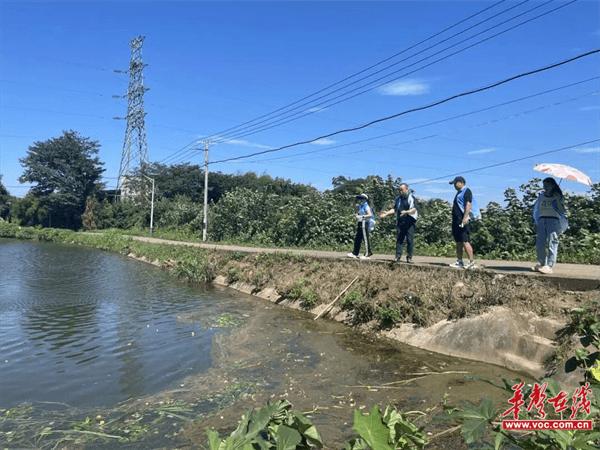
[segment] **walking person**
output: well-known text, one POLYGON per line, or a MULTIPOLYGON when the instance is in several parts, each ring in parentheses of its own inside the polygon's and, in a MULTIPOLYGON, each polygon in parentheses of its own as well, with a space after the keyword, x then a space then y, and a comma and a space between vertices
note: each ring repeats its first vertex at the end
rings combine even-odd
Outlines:
POLYGON ((351 258, 358 258, 363 240, 365 245, 365 254, 360 256, 360 259, 367 259, 372 256, 372 252, 370 236, 370 232, 373 230, 375 222, 372 208, 369 204, 367 194, 364 193, 356 196, 357 206, 357 212, 356 216, 357 224, 353 252, 346 255, 351 258))
POLYGON ((413 263, 414 242, 415 226, 418 218, 418 214, 414 198, 407 183, 402 183, 399 187, 399 195, 395 198, 393 208, 380 214, 379 217, 383 218, 395 213, 396 215, 396 229, 397 233, 395 261, 401 262, 403 246, 404 241, 406 241, 407 252, 406 263, 413 263))
POLYGON ((453 202, 452 215, 452 231, 453 237, 456 243, 456 249, 457 261, 449 266, 460 269, 471 269, 475 267, 473 247, 470 242, 470 221, 473 208, 473 195, 470 189, 466 187, 466 182, 465 178, 461 176, 457 176, 448 184, 453 184, 457 192, 453 202), (465 264, 463 260, 463 250, 468 254, 469 262, 465 264))
POLYGON ((566 210, 564 204, 564 197, 562 191, 554 178, 548 177, 543 180, 543 190, 539 195, 534 205, 533 212, 533 216, 536 227, 536 242, 537 264, 532 269, 544 274, 551 274, 556 263, 559 243, 559 235, 563 233, 568 227, 568 223, 566 217, 566 210))

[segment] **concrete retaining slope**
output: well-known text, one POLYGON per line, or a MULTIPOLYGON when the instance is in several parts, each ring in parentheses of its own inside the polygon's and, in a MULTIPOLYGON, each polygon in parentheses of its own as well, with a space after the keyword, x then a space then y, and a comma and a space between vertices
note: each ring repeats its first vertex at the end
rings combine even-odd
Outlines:
POLYGON ((451 321, 445 320, 426 328, 418 328, 408 324, 380 333, 385 336, 413 346, 444 354, 496 364, 513 370, 524 371, 536 377, 543 377, 545 370, 544 361, 553 356, 555 350, 554 335, 564 324, 552 319, 538 317, 530 312, 519 313, 504 307, 495 307, 481 315, 451 321))

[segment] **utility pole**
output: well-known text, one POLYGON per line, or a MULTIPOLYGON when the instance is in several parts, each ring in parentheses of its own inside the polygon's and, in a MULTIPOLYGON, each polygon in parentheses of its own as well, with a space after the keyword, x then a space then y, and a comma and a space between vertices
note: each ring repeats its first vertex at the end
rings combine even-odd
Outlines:
POLYGON ((206 242, 207 238, 208 216, 208 183, 209 161, 209 141, 205 139, 204 144, 204 206, 203 229, 203 242, 206 242))
POLYGON ((146 175, 142 173, 141 175, 145 178, 151 182, 152 191, 151 192, 151 206, 150 227, 150 233, 152 236, 153 232, 153 221, 154 209, 155 187, 155 179, 146 175))

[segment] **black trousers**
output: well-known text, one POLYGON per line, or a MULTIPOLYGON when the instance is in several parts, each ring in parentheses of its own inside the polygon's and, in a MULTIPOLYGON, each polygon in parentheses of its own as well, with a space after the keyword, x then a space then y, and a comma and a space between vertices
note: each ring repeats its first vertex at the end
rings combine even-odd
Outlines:
POLYGON ((397 222, 396 258, 401 258, 402 254, 402 246, 405 240, 407 244, 407 256, 412 259, 413 255, 414 247, 414 242, 415 226, 416 222, 413 218, 409 217, 401 220, 397 222))
POLYGON ((372 254, 371 243, 369 229, 368 230, 369 225, 367 221, 362 221, 357 223, 357 228, 355 237, 354 241, 354 245, 353 254, 358 256, 363 240, 365 243, 365 256, 371 256, 372 254))

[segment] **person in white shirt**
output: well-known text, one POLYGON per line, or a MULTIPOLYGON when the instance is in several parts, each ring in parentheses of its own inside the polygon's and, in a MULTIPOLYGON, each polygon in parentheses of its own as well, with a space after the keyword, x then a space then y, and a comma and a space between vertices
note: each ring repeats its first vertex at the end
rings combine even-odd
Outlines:
POLYGON ((552 273, 557 259, 559 240, 559 235, 563 233, 568 227, 563 193, 553 177, 549 177, 543 180, 543 190, 539 195, 534 205, 533 212, 533 216, 536 227, 536 242, 537 264, 531 269, 541 273, 548 274, 552 273))

